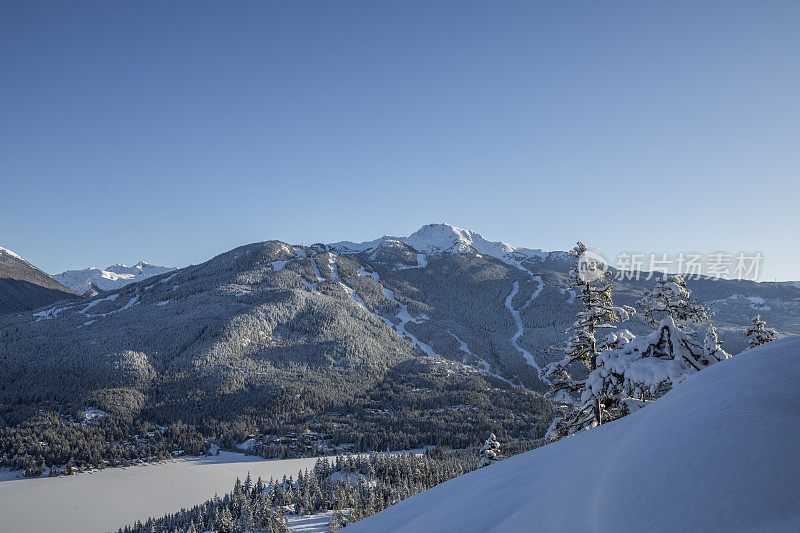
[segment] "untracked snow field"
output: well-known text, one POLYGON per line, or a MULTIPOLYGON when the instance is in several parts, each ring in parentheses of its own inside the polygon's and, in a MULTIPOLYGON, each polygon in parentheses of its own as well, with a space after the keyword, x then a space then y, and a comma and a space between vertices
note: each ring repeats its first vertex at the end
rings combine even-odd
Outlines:
POLYGON ((114 531, 139 519, 143 521, 150 516, 158 517, 204 502, 217 494, 221 496, 232 490, 237 475, 243 480, 250 473, 254 481, 260 476, 266 481, 271 477, 296 476, 298 471, 313 467, 317 458, 277 460, 268 460, 236 453, 222 452, 217 456, 181 459, 124 468, 115 468, 54 478, 16 479, 9 471, 0 471, 0 531, 6 533, 58 531, 62 533, 76 533, 114 531))
POLYGON ((324 512, 311 515, 300 515, 302 516, 292 515, 288 516, 289 528, 294 533, 329 533, 330 529, 331 512, 324 512))

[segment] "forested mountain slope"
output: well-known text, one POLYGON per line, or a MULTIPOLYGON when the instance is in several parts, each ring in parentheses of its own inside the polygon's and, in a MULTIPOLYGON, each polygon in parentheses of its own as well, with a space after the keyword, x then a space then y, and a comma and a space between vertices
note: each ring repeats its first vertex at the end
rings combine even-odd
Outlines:
POLYGON ((315 424, 360 447, 413 447, 439 439, 452 446, 471 443, 473 431, 483 431, 500 419, 511 434, 540 436, 553 412, 550 404, 537 395, 465 365, 429 356, 392 328, 392 319, 379 317, 379 311, 401 324, 403 305, 386 296, 381 287, 351 259, 328 252, 322 247, 295 247, 275 241, 242 246, 202 264, 157 276, 94 299, 62 304, 0 321, 0 405, 9 424, 24 420, 31 405, 43 402, 81 407, 92 406, 108 412, 140 416, 165 423, 179 420, 200 425, 214 435, 236 430, 241 436, 258 429, 281 431, 315 424), (358 293, 344 283, 357 277, 358 293))
POLYGON ((45 273, 32 265, 17 254, 0 246, 0 315, 10 313, 30 310, 62 300, 76 299, 75 293, 62 285, 45 273))
MULTIPOLYGON (((548 386, 539 379, 539 368, 559 357, 568 329, 580 307, 573 294, 563 291, 573 259, 567 253, 517 248, 505 243, 489 241, 477 233, 444 224, 426 225, 408 237, 385 237, 364 243, 340 242, 328 246, 356 262, 407 307, 409 316, 403 328, 425 344, 427 352, 485 369, 543 392, 548 386)), ((712 320, 727 351, 737 354, 748 346, 743 332, 756 312, 783 335, 800 334, 800 288, 786 284, 704 278, 687 281, 693 297, 708 303, 713 314, 712 320)), ((637 307, 637 300, 656 283, 644 273, 640 279, 621 279, 614 283, 614 302, 637 307)), ((650 332, 650 327, 637 315, 624 326, 637 334, 650 332)), ((365 276, 350 275, 346 281, 361 294, 365 276)))
MULTIPOLYGON (((42 403, 76 409, 92 407, 163 423, 182 421, 199 425, 204 432, 243 440, 251 433, 287 432, 315 426, 359 447, 415 447, 435 441, 462 446, 499 427, 513 435, 540 437, 554 410, 553 404, 533 393, 547 390, 539 369, 560 356, 566 331, 579 308, 572 294, 563 291, 571 259, 566 253, 515 248, 445 224, 425 226, 409 237, 386 237, 362 244, 344 242, 306 247, 271 241, 242 246, 206 262, 149 278, 94 298, 60 304, 0 318, 0 418, 13 425, 29 418, 42 403)), ((756 311, 783 335, 800 332, 800 288, 785 284, 700 280, 688 282, 694 296, 709 301, 716 313, 712 318, 728 351, 736 353, 745 347, 744 331, 756 311)), ((615 282, 615 302, 633 306, 652 280, 615 282)), ((636 333, 650 331, 637 317, 623 325, 636 333)))

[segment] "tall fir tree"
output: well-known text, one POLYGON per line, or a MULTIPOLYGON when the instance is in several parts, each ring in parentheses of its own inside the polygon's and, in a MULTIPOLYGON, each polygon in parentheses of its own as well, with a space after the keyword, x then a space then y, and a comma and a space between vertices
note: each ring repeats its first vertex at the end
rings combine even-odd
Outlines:
POLYGON ((234 526, 234 519, 229 509, 226 505, 220 514, 219 520, 217 524, 217 528, 220 533, 232 533, 234 526))
POLYGON ((705 337, 703 347, 705 360, 710 364, 714 364, 711 362, 721 361, 730 357, 730 355, 722 349, 722 344, 718 337, 716 328, 712 325, 709 326, 705 337))
POLYGON ((481 468, 497 462, 501 459, 500 445, 494 433, 491 433, 480 450, 480 454, 478 462, 478 467, 481 468))
POLYGON ((617 416, 624 416, 666 393, 689 375, 730 357, 722 348, 715 327, 709 323, 706 335, 702 340, 696 339, 696 332, 689 326, 709 321, 708 310, 705 304, 693 299, 683 277, 679 275, 665 275, 639 300, 644 321, 656 326, 655 332, 637 338, 626 330, 623 334, 610 336, 605 342, 609 349, 599 357, 600 363, 598 369, 590 374, 587 387, 602 391, 606 396, 614 397, 617 416))
POLYGON ((749 345, 751 349, 776 339, 778 338, 778 334, 776 330, 767 327, 766 323, 761 318, 759 313, 753 319, 745 334, 749 339, 749 345))
POLYGON ((569 414, 554 421, 547 432, 546 439, 554 440, 581 430, 597 426, 613 418, 613 398, 605 392, 606 386, 587 388, 587 380, 576 376, 576 367, 585 366, 585 372, 590 375, 598 369, 598 356, 605 350, 614 346, 597 339, 603 330, 616 328, 614 323, 627 320, 635 311, 627 306, 615 306, 612 297, 612 279, 604 263, 597 261, 582 242, 578 242, 572 253, 575 257, 575 264, 570 271, 567 290, 575 291, 577 299, 583 306, 570 330, 571 335, 566 344, 564 358, 547 366, 544 373, 551 383, 550 397, 571 401, 574 407, 569 414))
POLYGON ((652 289, 645 291, 638 303, 641 307, 641 315, 645 321, 654 326, 658 325, 663 318, 670 316, 680 329, 690 332, 689 323, 700 323, 708 320, 708 310, 705 304, 691 298, 691 291, 687 288, 685 279, 680 275, 664 275, 652 289))

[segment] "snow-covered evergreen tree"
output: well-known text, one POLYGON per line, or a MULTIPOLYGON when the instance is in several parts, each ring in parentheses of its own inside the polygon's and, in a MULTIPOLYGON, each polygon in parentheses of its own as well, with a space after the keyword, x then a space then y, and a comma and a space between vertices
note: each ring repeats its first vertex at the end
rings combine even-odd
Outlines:
POLYGON ((722 349, 722 344, 718 337, 716 329, 713 325, 710 325, 705 337, 703 346, 704 350, 705 362, 708 364, 713 364, 713 362, 720 361, 728 358, 731 356, 722 349))
POLYGON ((478 465, 479 468, 489 465, 500 460, 500 445, 494 433, 491 433, 480 450, 480 455, 478 465))
POLYGON ((218 531, 221 533, 233 533, 234 521, 232 514, 227 506, 225 506, 220 514, 219 520, 217 524, 218 531))
POLYGON ((751 325, 746 332, 746 336, 749 337, 749 343, 751 349, 771 341, 777 339, 778 335, 777 331, 767 327, 766 323, 761 318, 759 313, 752 320, 751 325))
POLYGON ((565 356, 562 360, 552 363, 545 368, 545 373, 551 384, 548 396, 573 402, 574 409, 566 416, 555 420, 545 436, 549 439, 557 439, 583 429, 599 425, 613 418, 613 397, 606 393, 613 385, 614 377, 598 369, 598 356, 613 345, 597 339, 598 334, 605 329, 616 328, 613 323, 625 320, 635 311, 631 308, 614 306, 612 298, 612 279, 601 265, 591 260, 586 247, 581 241, 572 251, 577 261, 570 272, 570 281, 566 289, 575 291, 577 300, 582 304, 582 310, 578 314, 565 348, 565 356), (590 376, 594 373, 593 387, 587 387, 587 380, 574 376, 576 367, 582 364, 590 376))
POLYGON ((627 414, 664 394, 689 375, 730 357, 721 347, 714 327, 710 326, 702 345, 698 344, 689 333, 678 327, 670 315, 661 320, 657 329, 649 335, 635 337, 626 331, 623 335, 612 335, 613 339, 607 340, 614 348, 603 352, 598 356, 599 365, 598 370, 591 373, 587 379, 587 388, 603 388, 605 394, 615 397, 621 415, 627 414))
POLYGON ((623 415, 662 395, 689 374, 730 357, 722 348, 714 326, 710 325, 702 342, 695 339, 695 331, 687 325, 700 323, 708 320, 708 310, 704 304, 692 299, 683 277, 678 275, 666 275, 638 301, 643 307, 644 321, 656 325, 654 333, 637 338, 627 331, 619 335, 611 335, 604 341, 611 349, 603 352, 599 359, 599 370, 590 375, 587 381, 587 388, 602 389, 604 394, 615 397, 619 408, 619 413, 623 415))
POLYGON ((642 315, 646 321, 655 326, 659 324, 662 319, 668 316, 672 318, 675 323, 679 328, 689 331, 688 323, 699 323, 708 320, 708 310, 704 304, 696 300, 691 299, 691 292, 686 286, 685 279, 679 275, 664 275, 652 289, 645 291, 642 297, 638 302, 641 307, 642 315))

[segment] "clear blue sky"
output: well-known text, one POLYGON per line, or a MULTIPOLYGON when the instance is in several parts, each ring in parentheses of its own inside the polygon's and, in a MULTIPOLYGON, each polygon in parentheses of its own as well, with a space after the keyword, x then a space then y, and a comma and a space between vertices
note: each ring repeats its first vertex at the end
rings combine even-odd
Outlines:
POLYGON ((611 255, 618 251, 757 250, 765 254, 766 279, 800 279, 800 249, 797 245, 800 173, 800 2, 494 2, 349 2, 29 2, 5 0, 0 8, 0 242, 49 272, 143 259, 168 266, 198 263, 241 244, 274 238, 295 243, 372 239, 383 234, 408 234, 426 223, 446 221, 513 244, 546 249, 568 249, 577 238, 611 255))

